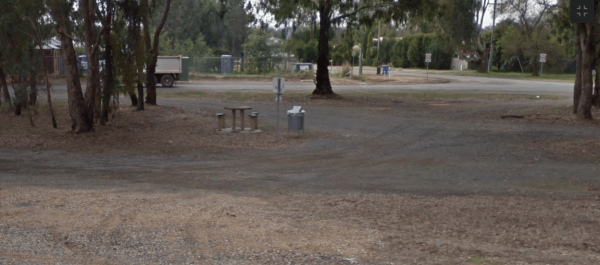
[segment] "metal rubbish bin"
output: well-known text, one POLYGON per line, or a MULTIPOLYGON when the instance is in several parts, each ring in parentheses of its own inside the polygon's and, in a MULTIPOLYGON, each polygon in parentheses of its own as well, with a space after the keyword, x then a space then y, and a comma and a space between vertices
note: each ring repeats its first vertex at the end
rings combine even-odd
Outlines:
POLYGON ((289 109, 287 113, 288 121, 288 136, 290 130, 302 130, 302 135, 304 135, 304 127, 305 123, 304 120, 305 116, 305 112, 302 108, 301 106, 294 106, 290 111, 289 109))
POLYGON ((389 73, 389 66, 387 65, 383 65, 382 67, 383 73, 381 74, 385 75, 388 75, 389 73))

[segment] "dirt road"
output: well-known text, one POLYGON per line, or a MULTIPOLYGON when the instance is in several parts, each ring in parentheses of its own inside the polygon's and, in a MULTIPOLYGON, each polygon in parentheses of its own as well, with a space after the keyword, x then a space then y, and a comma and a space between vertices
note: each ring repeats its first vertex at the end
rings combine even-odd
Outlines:
MULTIPOLYGON (((111 126, 98 128, 94 134, 70 135, 63 121, 59 131, 49 130, 41 113, 36 119, 39 129, 28 128, 28 120, 0 113, 0 242, 0 264, 598 264, 600 260, 600 203, 598 190, 600 167, 598 122, 581 123, 568 116, 568 98, 537 98, 524 95, 514 96, 446 93, 423 94, 392 92, 388 94, 346 94, 343 100, 329 101, 292 97, 282 109, 298 104, 306 108, 308 128, 304 139, 296 132, 276 143, 274 104, 266 100, 245 99, 247 95, 181 94, 159 99, 162 106, 150 106, 142 113, 123 108, 118 119, 111 126), (240 102, 226 100, 226 96, 243 99, 259 113, 261 134, 214 134, 214 113, 223 111, 223 106, 240 102), (524 116, 520 119, 501 119, 508 114, 524 116)), ((58 121, 67 119, 64 104, 58 121)))

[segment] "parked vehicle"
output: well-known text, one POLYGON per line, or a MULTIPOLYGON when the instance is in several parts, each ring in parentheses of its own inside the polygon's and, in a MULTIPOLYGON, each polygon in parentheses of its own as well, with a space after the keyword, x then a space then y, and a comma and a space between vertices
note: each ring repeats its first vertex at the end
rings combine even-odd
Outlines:
POLYGON ((157 62, 155 74, 156 80, 160 82, 163 87, 173 87, 175 80, 180 80, 180 75, 182 72, 182 56, 157 56, 157 62))

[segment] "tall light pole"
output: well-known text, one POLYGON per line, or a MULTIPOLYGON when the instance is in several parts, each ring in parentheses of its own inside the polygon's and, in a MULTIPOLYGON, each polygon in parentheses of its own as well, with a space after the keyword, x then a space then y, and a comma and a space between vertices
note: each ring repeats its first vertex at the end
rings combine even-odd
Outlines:
POLYGON ((494 4, 493 19, 493 25, 491 38, 490 47, 490 53, 488 65, 488 72, 490 72, 490 68, 492 63, 493 53, 493 48, 494 34, 495 26, 496 10, 496 6, 497 0, 494 0, 494 4))

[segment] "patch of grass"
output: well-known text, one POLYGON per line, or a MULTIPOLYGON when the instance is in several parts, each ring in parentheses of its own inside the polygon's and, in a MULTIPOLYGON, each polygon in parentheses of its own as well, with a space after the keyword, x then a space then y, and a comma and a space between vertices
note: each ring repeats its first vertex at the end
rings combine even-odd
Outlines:
POLYGON ((266 79, 264 78, 270 79, 274 77, 295 78, 313 78, 315 73, 309 72, 295 73, 288 71, 272 71, 274 72, 269 72, 257 74, 239 73, 240 72, 225 75, 213 73, 201 74, 190 74, 190 77, 195 78, 204 78, 225 79, 266 79))
POLYGON ((575 74, 544 74, 540 76, 534 76, 530 73, 506 72, 499 72, 495 71, 482 73, 478 72, 475 70, 462 70, 464 71, 456 70, 429 70, 429 73, 438 74, 450 74, 455 75, 476 76, 491 77, 506 78, 519 79, 536 80, 555 81, 574 82, 575 78, 575 74))
MULTIPOLYGON (((507 94, 485 93, 453 92, 436 91, 416 92, 384 92, 370 91, 366 92, 358 91, 346 91, 338 93, 336 99, 348 103, 383 103, 388 104, 397 101, 424 102, 438 100, 454 101, 464 99, 499 100, 538 100, 535 95, 525 94, 507 94)), ((274 102, 275 97, 272 93, 260 91, 238 91, 218 92, 188 91, 189 92, 171 93, 159 93, 157 96, 167 98, 199 98, 209 100, 214 100, 238 102, 242 103, 251 102, 274 102)), ((320 97, 310 96, 310 92, 287 92, 283 96, 284 102, 305 102, 310 99, 315 100, 321 99, 320 97)), ((561 98, 556 96, 544 96, 544 100, 555 100, 561 98)))
POLYGON ((189 92, 171 93, 158 93, 156 94, 160 97, 169 98, 200 98, 205 97, 208 93, 201 91, 187 91, 189 92))
POLYGON ((468 257, 467 262, 475 264, 485 264, 498 265, 502 264, 500 261, 494 260, 487 258, 479 256, 471 256, 473 257, 468 257))
POLYGON ((550 115, 562 116, 567 115, 572 115, 572 112, 573 106, 569 105, 563 105, 561 106, 555 106, 549 111, 551 112, 550 115))
MULTIPOLYGON (((158 93, 158 97, 173 98, 200 98, 210 100, 230 101, 239 102, 274 102, 275 96, 273 93, 263 92, 231 91, 227 92, 218 92, 212 93, 200 91, 188 91, 190 92, 172 93, 158 93)), ((288 92, 283 95, 284 101, 289 102, 305 101, 307 94, 303 92, 288 92)))
POLYGON ((579 185, 572 183, 564 181, 565 182, 539 182, 529 183, 524 186, 531 188, 547 190, 564 191, 581 191, 586 189, 583 185, 579 185))
MULTIPOLYGON (((526 94, 511 94, 489 93, 451 92, 428 91, 424 92, 353 92, 343 93, 342 96, 347 97, 374 98, 373 99, 377 98, 390 100, 391 99, 396 100, 400 99, 407 100, 419 101, 442 100, 474 99, 484 99, 495 100, 493 99, 510 100, 522 99, 531 100, 537 100, 536 95, 526 94)), ((549 99, 553 100, 560 99, 560 97, 554 96, 544 96, 544 99, 549 99)))

